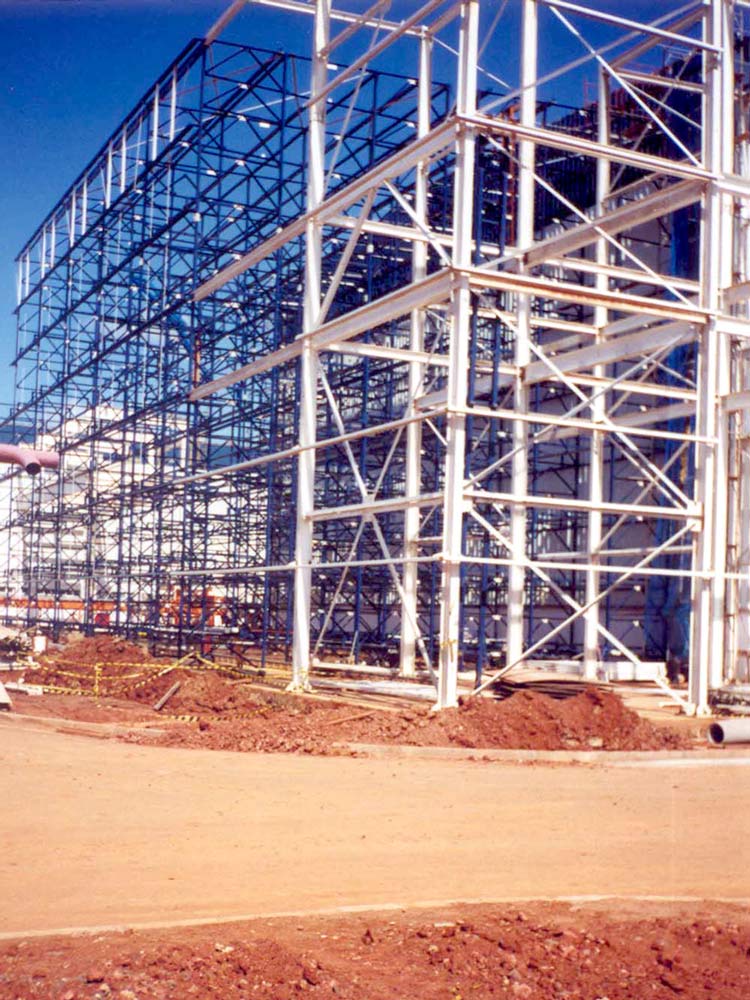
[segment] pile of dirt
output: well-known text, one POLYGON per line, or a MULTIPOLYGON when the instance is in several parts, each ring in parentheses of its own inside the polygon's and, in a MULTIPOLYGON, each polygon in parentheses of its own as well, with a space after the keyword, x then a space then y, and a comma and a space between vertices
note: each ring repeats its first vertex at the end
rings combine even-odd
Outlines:
POLYGON ((311 918, 164 930, 26 940, 0 944, 0 996, 70 1000, 177 1000, 189 996, 226 998, 232 996, 290 1000, 304 994, 324 1000, 383 1000, 394 997, 419 997, 423 1000, 461 1000, 465 998, 509 1000, 661 1000, 746 999, 750 994, 750 923, 746 912, 724 908, 710 915, 622 916, 573 909, 557 904, 531 904, 522 911, 508 907, 467 907, 451 911, 311 918))
POLYGON ((26 681, 89 695, 90 708, 76 707, 76 718, 100 721, 115 719, 120 704, 158 719, 191 717, 185 724, 171 725, 163 737, 132 735, 133 741, 153 741, 165 745, 239 751, 326 753, 348 753, 345 744, 365 743, 485 749, 559 750, 564 749, 653 750, 689 747, 689 741, 672 730, 657 728, 627 708, 616 694, 593 687, 567 698, 556 698, 524 689, 505 699, 467 698, 457 708, 435 713, 423 705, 401 708, 357 710, 340 702, 259 689, 238 679, 235 671, 205 664, 201 669, 190 669, 153 658, 146 649, 120 638, 101 636, 79 640, 48 652, 37 669, 26 670, 26 681), (159 716, 151 707, 178 682, 178 687, 159 716))
MULTIPOLYGON (((288 696, 260 696, 234 684, 226 695, 195 722, 174 727, 160 737, 132 737, 139 742, 152 741, 162 745, 242 751, 324 753, 343 753, 345 743, 366 743, 486 749, 527 749, 548 750, 571 749, 639 750, 679 749, 691 745, 685 737, 671 730, 658 728, 626 707, 617 695, 594 688, 562 701, 536 692, 521 691, 506 700, 468 699, 455 708, 436 713, 421 707, 386 712, 376 709, 353 712, 350 707, 288 696)), ((170 711, 197 711, 203 704, 187 686, 170 703, 170 711)), ((214 677, 201 683, 215 690, 228 683, 214 677)))
POLYGON ((652 750, 674 748, 681 745, 681 739, 673 732, 657 728, 628 708, 615 693, 593 688, 566 699, 555 699, 535 692, 520 691, 502 702, 476 698, 467 700, 456 709, 433 715, 427 725, 427 737, 433 745, 454 745, 475 747, 554 750, 559 749, 652 750))
POLYGON ((176 693, 169 699, 167 712, 171 713, 213 716, 223 716, 254 711, 267 700, 262 696, 252 692, 245 686, 235 683, 230 676, 223 675, 221 671, 199 671, 177 668, 164 673, 155 674, 147 681, 133 688, 127 696, 144 703, 155 703, 178 681, 180 686, 176 693))
POLYGON ((39 658, 39 667, 25 670, 25 679, 28 683, 47 685, 74 691, 93 691, 95 686, 103 693, 112 691, 128 693, 137 682, 164 667, 164 662, 152 657, 146 649, 127 640, 107 635, 81 638, 52 648, 39 658))
POLYGON ((120 664, 152 664, 156 661, 144 647, 119 637, 108 635, 100 635, 69 641, 56 648, 52 649, 42 657, 42 663, 68 665, 75 664, 83 666, 98 663, 114 666, 120 664))

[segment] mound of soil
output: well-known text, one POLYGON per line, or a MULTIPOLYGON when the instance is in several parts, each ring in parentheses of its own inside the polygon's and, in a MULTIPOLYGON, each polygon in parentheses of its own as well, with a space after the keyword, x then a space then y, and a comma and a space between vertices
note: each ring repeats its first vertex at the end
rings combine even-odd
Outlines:
POLYGON ((157 661, 142 647, 125 639, 107 635, 81 638, 74 642, 70 642, 44 655, 42 662, 48 664, 92 665, 98 663, 111 667, 124 663, 131 664, 152 664, 157 661))
POLYGON ((486 1000, 644 1000, 702 1000, 706 997, 745 1000, 750 994, 750 929, 747 912, 725 908, 711 914, 621 915, 575 910, 558 904, 531 904, 522 911, 511 907, 463 907, 460 912, 442 911, 267 921, 197 928, 34 939, 0 944, 0 997, 51 998, 58 1000, 179 1000, 185 997, 257 997, 269 1000, 290 1000, 304 994, 324 1000, 384 1000, 395 997, 418 997, 422 1000, 486 1000))
POLYGON ((618 695, 593 688, 566 699, 555 699, 535 692, 521 691, 502 701, 473 698, 467 700, 456 709, 431 716, 425 728, 431 745, 454 745, 474 747, 553 750, 560 749, 655 750, 679 746, 680 740, 674 733, 657 728, 626 707, 618 695))
POLYGON ((593 687, 567 698, 554 698, 536 691, 522 690, 501 701, 484 698, 467 698, 457 708, 435 713, 423 705, 387 710, 376 708, 360 710, 333 701, 260 690, 238 680, 231 670, 213 669, 189 670, 153 658, 141 646, 109 636, 97 636, 68 644, 44 657, 39 669, 26 671, 26 681, 92 695, 96 688, 99 698, 85 698, 91 709, 76 705, 76 718, 81 719, 89 712, 91 722, 117 717, 117 703, 142 710, 145 718, 195 717, 182 724, 172 724, 163 737, 132 735, 134 742, 157 741, 164 745, 227 750, 328 754, 349 752, 342 744, 365 743, 485 749, 561 750, 566 749, 653 750, 688 747, 690 742, 672 730, 658 728, 629 710, 614 693, 593 687), (159 716, 151 708, 177 681, 180 685, 159 716))
MULTIPOLYGON (((353 712, 350 707, 286 696, 259 697, 239 685, 231 685, 226 695, 227 683, 213 674, 198 685, 222 695, 207 712, 203 706, 214 696, 196 695, 189 684, 170 701, 170 712, 204 712, 196 723, 177 726, 153 741, 165 745, 226 750, 319 753, 342 753, 342 743, 401 744, 419 746, 549 750, 570 749, 651 750, 684 748, 691 744, 680 733, 656 727, 625 707, 618 695, 592 688, 564 701, 534 692, 520 691, 507 700, 468 699, 456 708, 437 713, 421 707, 389 712, 378 710, 353 712)), ((153 738, 135 736, 140 741, 153 738)))
POLYGON ((194 671, 182 669, 173 669, 136 686, 128 695, 139 702, 154 703, 178 681, 181 687, 170 699, 164 711, 174 714, 198 714, 210 716, 218 716, 255 711, 265 700, 263 696, 250 692, 247 687, 234 683, 217 671, 194 671))
POLYGON ((83 638, 51 649, 39 659, 39 668, 25 670, 26 682, 76 690, 94 690, 94 668, 99 667, 98 683, 101 691, 105 694, 108 690, 132 687, 135 682, 164 666, 164 662, 153 658, 146 649, 127 640, 106 635, 83 638))

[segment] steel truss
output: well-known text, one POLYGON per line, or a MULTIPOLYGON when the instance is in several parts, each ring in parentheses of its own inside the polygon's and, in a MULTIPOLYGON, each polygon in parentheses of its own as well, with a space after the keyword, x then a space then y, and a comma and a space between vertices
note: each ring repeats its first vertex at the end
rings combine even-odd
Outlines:
POLYGON ((748 409, 748 121, 745 4, 723 0, 675 5, 648 25, 565 0, 521 0, 505 5, 429 0, 404 23, 386 21, 382 2, 360 15, 332 11, 330 1, 266 0, 311 34, 311 60, 228 44, 219 34, 251 4, 241 1, 171 66, 69 191, 19 257, 18 388, 14 421, 28 437, 67 453, 66 472, 28 493, 12 478, 7 617, 38 618, 44 597, 58 626, 80 595, 80 624, 148 634, 182 647, 220 633, 258 646, 262 657, 292 640, 293 686, 307 689, 313 669, 377 660, 435 685, 437 707, 456 703, 460 670, 475 669, 478 691, 522 662, 577 657, 591 679, 619 664, 689 655, 689 691, 683 699, 658 672, 654 679, 688 711, 707 712, 709 690, 750 670, 750 480, 745 428, 748 409), (595 99, 562 108, 556 95, 580 92, 584 74, 597 79, 595 99), (518 39, 518 80, 508 85, 508 45, 518 39), (690 640, 669 638, 673 622, 682 622, 690 640), (437 84, 451 60, 452 86, 437 84))

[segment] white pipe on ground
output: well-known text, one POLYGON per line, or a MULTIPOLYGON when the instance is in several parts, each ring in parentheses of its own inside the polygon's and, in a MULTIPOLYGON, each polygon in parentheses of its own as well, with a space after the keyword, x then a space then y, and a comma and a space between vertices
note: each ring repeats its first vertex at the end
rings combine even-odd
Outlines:
POLYGON ((725 719, 713 723, 709 726, 708 733, 709 742, 718 745, 726 743, 741 743, 750 742, 750 718, 725 719))

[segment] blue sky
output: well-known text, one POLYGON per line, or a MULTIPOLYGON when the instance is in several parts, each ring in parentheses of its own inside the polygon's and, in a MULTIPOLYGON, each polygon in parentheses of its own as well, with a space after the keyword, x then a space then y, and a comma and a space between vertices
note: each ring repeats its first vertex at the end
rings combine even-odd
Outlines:
MULTIPOLYGON (((203 35, 228 4, 225 0, 80 0, 0 0, 0 64, 4 68, 0 101, 0 259, 0 404, 11 402, 13 380, 10 365, 15 351, 15 255, 130 107, 137 102, 153 80, 192 37, 203 35)), ((284 36, 277 16, 263 17, 262 30, 253 29, 260 45, 283 46, 284 36)))
MULTIPOLYGON (((0 65, 4 68, 0 101, 0 393, 0 414, 12 399, 13 375, 11 363, 15 353, 15 256, 125 114, 143 96, 150 84, 192 38, 203 36, 229 5, 229 0, 0 0, 0 65)), ((271 49, 287 49, 307 55, 309 43, 302 33, 306 18, 291 18, 297 33, 290 38, 290 18, 282 12, 257 8, 239 15, 223 36, 271 49)), ((416 5, 409 0, 396 0, 391 12, 412 11, 416 5)), ((372 0, 348 0, 347 9, 365 10, 372 0)))
MULTIPOLYGON (((152 81, 192 37, 203 35, 228 5, 228 0, 0 0, 0 64, 4 68, 0 104, 0 325, 0 405, 11 402, 13 379, 11 365, 15 344, 15 255, 130 107, 143 95, 152 81)), ((288 19, 283 13, 256 8, 239 16, 227 36, 268 48, 285 48, 306 54, 309 45, 303 36, 290 37, 288 19)), ((626 15, 649 17, 661 12, 652 0, 630 0, 626 15)), ((499 66, 503 52, 514 52, 516 44, 505 45, 499 32, 486 56, 499 66)), ((389 16, 399 19, 419 6, 419 0, 394 0, 389 16)), ((372 0, 349 0, 341 5, 353 10, 365 10, 372 0)), ((622 0, 606 0, 601 5, 624 13, 622 0)), ((484 10, 489 18, 500 0, 486 0, 484 10)), ((587 35, 593 40, 604 36, 588 22, 587 35)), ((569 36, 564 43, 577 56, 581 50, 569 36)), ((507 30, 513 31, 515 20, 512 14, 507 30)), ((300 29, 300 18, 293 18, 294 29, 300 29)))

